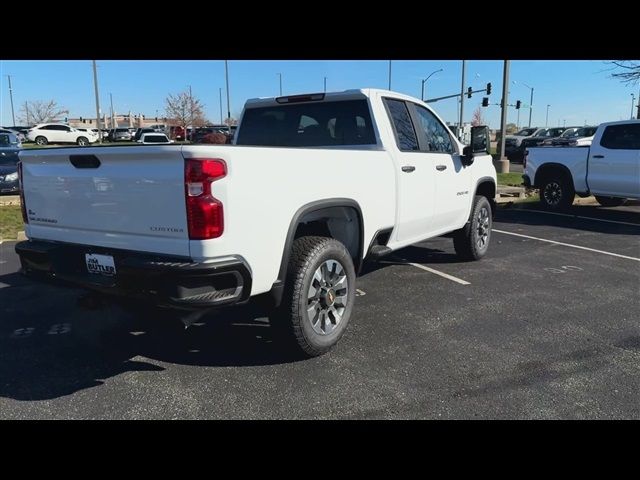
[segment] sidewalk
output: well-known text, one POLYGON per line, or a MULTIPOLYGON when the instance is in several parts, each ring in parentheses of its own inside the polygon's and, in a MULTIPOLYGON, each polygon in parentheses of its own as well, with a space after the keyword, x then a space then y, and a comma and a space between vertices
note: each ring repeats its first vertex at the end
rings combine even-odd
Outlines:
POLYGON ((0 196, 0 206, 13 205, 20 205, 20 199, 19 195, 2 195, 4 196, 0 196))

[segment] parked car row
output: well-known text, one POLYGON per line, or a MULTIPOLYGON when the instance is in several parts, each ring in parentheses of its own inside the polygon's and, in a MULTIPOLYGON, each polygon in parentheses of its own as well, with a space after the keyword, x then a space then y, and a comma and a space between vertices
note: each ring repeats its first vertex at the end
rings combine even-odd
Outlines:
POLYGON ((505 137, 505 154, 510 161, 523 161, 527 149, 532 147, 545 146, 586 146, 590 145, 597 126, 585 126, 583 127, 572 126, 566 127, 525 128, 513 135, 509 135, 505 137))
POLYGON ((21 144, 14 133, 6 133, 0 132, 0 194, 9 194, 19 192, 18 171, 17 172, 18 153, 21 148, 21 144))

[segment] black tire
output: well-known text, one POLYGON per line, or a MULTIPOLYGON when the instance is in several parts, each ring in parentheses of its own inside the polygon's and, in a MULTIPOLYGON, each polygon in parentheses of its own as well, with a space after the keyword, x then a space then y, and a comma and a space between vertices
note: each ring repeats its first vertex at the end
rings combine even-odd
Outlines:
POLYGON ((81 146, 84 146, 89 144, 89 142, 87 138, 82 136, 77 138, 76 143, 81 146))
MULTIPOLYGON (((290 346, 296 355, 311 357, 322 355, 331 349, 344 334, 350 318, 355 298, 355 271, 351 256, 343 244, 331 238, 312 236, 305 236, 295 240, 292 248, 282 302, 274 316, 274 326, 279 330, 280 335, 290 346), (312 282, 319 285, 313 276, 328 261, 336 261, 342 268, 343 276, 342 285, 346 282, 346 291, 342 288, 325 290, 318 288, 318 295, 322 300, 309 298, 312 282), (343 308, 342 303, 346 304, 339 320, 333 312, 324 314, 325 304, 330 297, 335 312, 343 308), (319 308, 312 313, 317 320, 314 324, 307 311, 310 306, 319 308), (324 325, 328 333, 318 333, 315 329, 324 325), (336 307, 339 298, 343 298, 340 305, 336 307)), ((335 267, 333 272, 340 272, 339 267, 335 267)))
POLYGON ((469 261, 482 259, 487 252, 491 237, 492 219, 492 211, 490 202, 485 196, 477 195, 476 194, 469 219, 466 225, 461 229, 454 232, 453 238, 455 251, 460 259, 469 261))
POLYGON ((43 146, 48 144, 48 141, 46 137, 42 136, 38 136, 35 138, 35 142, 38 146, 39 145, 43 146))
POLYGON ((575 197, 575 192, 572 181, 566 175, 559 172, 555 172, 546 176, 541 183, 539 190, 540 202, 545 209, 553 211, 566 210, 572 205, 575 197))
POLYGON ((613 197, 609 197, 595 196, 596 199, 601 206, 608 207, 613 207, 620 206, 624 205, 628 200, 625 198, 613 197))

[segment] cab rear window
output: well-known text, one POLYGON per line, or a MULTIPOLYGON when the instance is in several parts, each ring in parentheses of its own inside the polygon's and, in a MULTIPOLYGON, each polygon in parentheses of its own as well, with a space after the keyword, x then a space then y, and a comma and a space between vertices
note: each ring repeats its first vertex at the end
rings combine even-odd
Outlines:
POLYGON ((352 145, 375 145, 376 141, 370 113, 367 101, 363 99, 327 102, 313 102, 253 108, 245 110, 236 141, 237 145, 271 146, 278 147, 308 147, 352 145))

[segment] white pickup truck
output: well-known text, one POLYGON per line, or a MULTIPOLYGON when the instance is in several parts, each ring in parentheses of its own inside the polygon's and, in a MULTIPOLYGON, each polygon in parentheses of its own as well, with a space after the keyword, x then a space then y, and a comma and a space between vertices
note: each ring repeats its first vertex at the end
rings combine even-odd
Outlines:
POLYGON ((624 204, 628 198, 640 199, 640 120, 628 120, 624 121, 604 123, 598 127, 589 146, 561 147, 545 147, 529 148, 525 154, 525 166, 523 178, 525 186, 539 189, 541 204, 552 211, 570 207, 576 194, 582 197, 593 195, 602 206, 618 206, 624 204))
POLYGON ((363 262, 426 239, 453 232, 455 251, 467 261, 484 257, 490 241, 497 175, 487 151, 488 131, 485 127, 473 127, 471 147, 460 144, 442 121, 425 103, 408 96, 384 90, 362 90, 255 99, 247 101, 233 145, 193 145, 37 149, 21 152, 19 170, 27 240, 16 245, 24 273, 36 277, 54 277, 91 290, 190 312, 246 302, 252 297, 268 298, 273 308, 272 325, 281 327, 290 344, 307 356, 321 355, 334 345, 344 332, 354 307, 355 280, 363 262))

